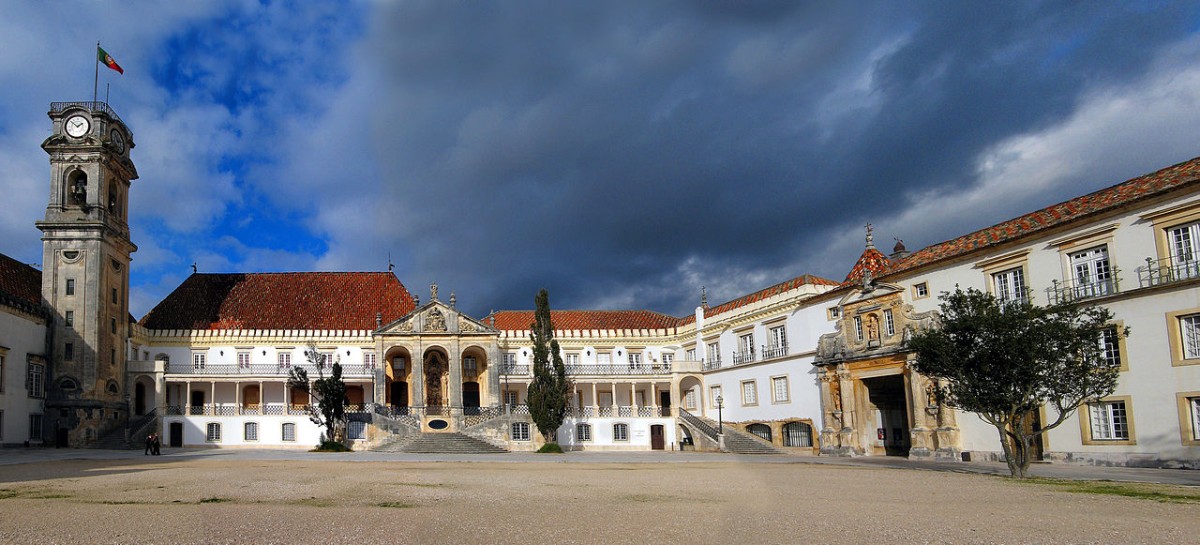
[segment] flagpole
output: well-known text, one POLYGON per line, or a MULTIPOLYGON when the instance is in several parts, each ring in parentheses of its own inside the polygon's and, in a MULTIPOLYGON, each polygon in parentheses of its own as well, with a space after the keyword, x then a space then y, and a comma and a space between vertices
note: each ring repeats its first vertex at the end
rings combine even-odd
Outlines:
POLYGON ((98 52, 100 48, 100 43, 101 42, 97 41, 96 48, 96 52, 93 53, 93 57, 95 64, 94 93, 93 91, 93 102, 97 102, 98 86, 98 64, 99 66, 98 52))

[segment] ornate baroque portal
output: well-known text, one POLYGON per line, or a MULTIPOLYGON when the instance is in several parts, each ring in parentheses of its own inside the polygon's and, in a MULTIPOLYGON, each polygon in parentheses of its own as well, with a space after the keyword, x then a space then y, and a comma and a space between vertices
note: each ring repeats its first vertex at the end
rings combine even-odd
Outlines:
POLYGON ((426 403, 432 413, 434 407, 441 407, 447 405, 444 396, 445 391, 444 384, 447 367, 446 362, 441 353, 435 350, 430 350, 424 360, 426 403))

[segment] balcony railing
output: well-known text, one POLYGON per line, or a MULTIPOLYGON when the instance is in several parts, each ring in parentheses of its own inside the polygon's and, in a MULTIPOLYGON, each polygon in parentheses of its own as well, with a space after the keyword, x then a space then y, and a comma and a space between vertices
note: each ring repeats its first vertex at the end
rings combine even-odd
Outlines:
MULTIPOLYGON (((312 379, 318 375, 317 365, 303 364, 287 367, 271 364, 254 364, 246 366, 241 366, 234 364, 215 364, 197 365, 189 363, 169 363, 166 369, 167 374, 231 375, 253 375, 286 376, 292 368, 300 368, 305 370, 312 379)), ((342 365, 343 376, 370 376, 374 374, 376 367, 362 364, 352 364, 350 365, 342 365)), ((323 370, 328 375, 333 371, 328 367, 323 370)))
MULTIPOLYGON (((566 374, 571 376, 590 375, 651 375, 670 374, 673 369, 672 364, 658 363, 642 363, 640 364, 571 364, 565 365, 566 374)), ((531 376, 531 365, 501 366, 501 374, 512 376, 531 376)))
POLYGON ((1136 271, 1138 275, 1140 287, 1148 287, 1172 283, 1191 279, 1200 278, 1200 256, 1174 256, 1160 259, 1146 258, 1146 265, 1138 267, 1136 271))
POLYGON ((1114 266, 1111 278, 1095 280, 1087 282, 1071 281, 1060 282, 1055 280, 1052 287, 1046 289, 1047 301, 1051 304, 1067 303, 1115 294, 1119 292, 1119 279, 1117 275, 1117 270, 1114 266))
POLYGON ((761 351, 762 357, 765 360, 783 357, 788 354, 788 348, 786 344, 778 346, 763 346, 761 351))
POLYGON ((704 361, 702 367, 704 371, 716 370, 721 368, 721 360, 719 357, 710 359, 704 361))
POLYGON ((76 107, 82 108, 94 112, 101 112, 118 121, 123 122, 113 109, 107 103, 100 101, 77 101, 73 102, 51 102, 51 113, 57 113, 62 112, 68 109, 76 107))
POLYGON ((531 370, 531 366, 526 364, 502 364, 499 369, 501 375, 509 375, 528 376, 531 370))
POLYGON ((755 361, 755 353, 752 349, 748 351, 740 352, 734 352, 732 355, 732 361, 733 365, 740 365, 753 362, 755 361))
MULTIPOLYGON (((191 416, 229 416, 252 415, 281 416, 285 415, 300 416, 307 414, 307 405, 278 403, 254 404, 220 403, 207 403, 199 405, 170 405, 166 407, 166 414, 170 416, 186 415, 191 416)), ((346 413, 351 414, 365 412, 367 408, 363 405, 347 405, 346 413)))

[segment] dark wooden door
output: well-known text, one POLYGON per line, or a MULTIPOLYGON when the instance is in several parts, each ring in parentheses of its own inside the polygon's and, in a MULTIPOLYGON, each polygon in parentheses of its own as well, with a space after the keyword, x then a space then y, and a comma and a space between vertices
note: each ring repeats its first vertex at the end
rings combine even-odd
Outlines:
POLYGON ((664 450, 665 443, 664 430, 664 426, 656 424, 651 426, 651 442, 652 450, 664 450))
POLYGON ((671 406, 671 399, 670 392, 666 391, 662 391, 660 394, 660 406, 664 409, 664 414, 668 414, 671 406))
POLYGON ((169 446, 174 447, 183 447, 183 424, 180 422, 172 422, 169 427, 170 436, 169 439, 169 446))

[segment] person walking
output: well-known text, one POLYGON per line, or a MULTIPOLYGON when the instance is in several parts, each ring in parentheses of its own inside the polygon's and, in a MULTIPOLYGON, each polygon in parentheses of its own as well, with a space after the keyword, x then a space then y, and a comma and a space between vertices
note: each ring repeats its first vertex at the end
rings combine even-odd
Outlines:
POLYGON ((144 455, 150 455, 153 449, 154 440, 156 435, 152 433, 147 436, 145 443, 145 448, 144 455))
POLYGON ((152 434, 153 440, 151 450, 152 454, 157 456, 161 454, 161 442, 158 434, 156 433, 152 434))

